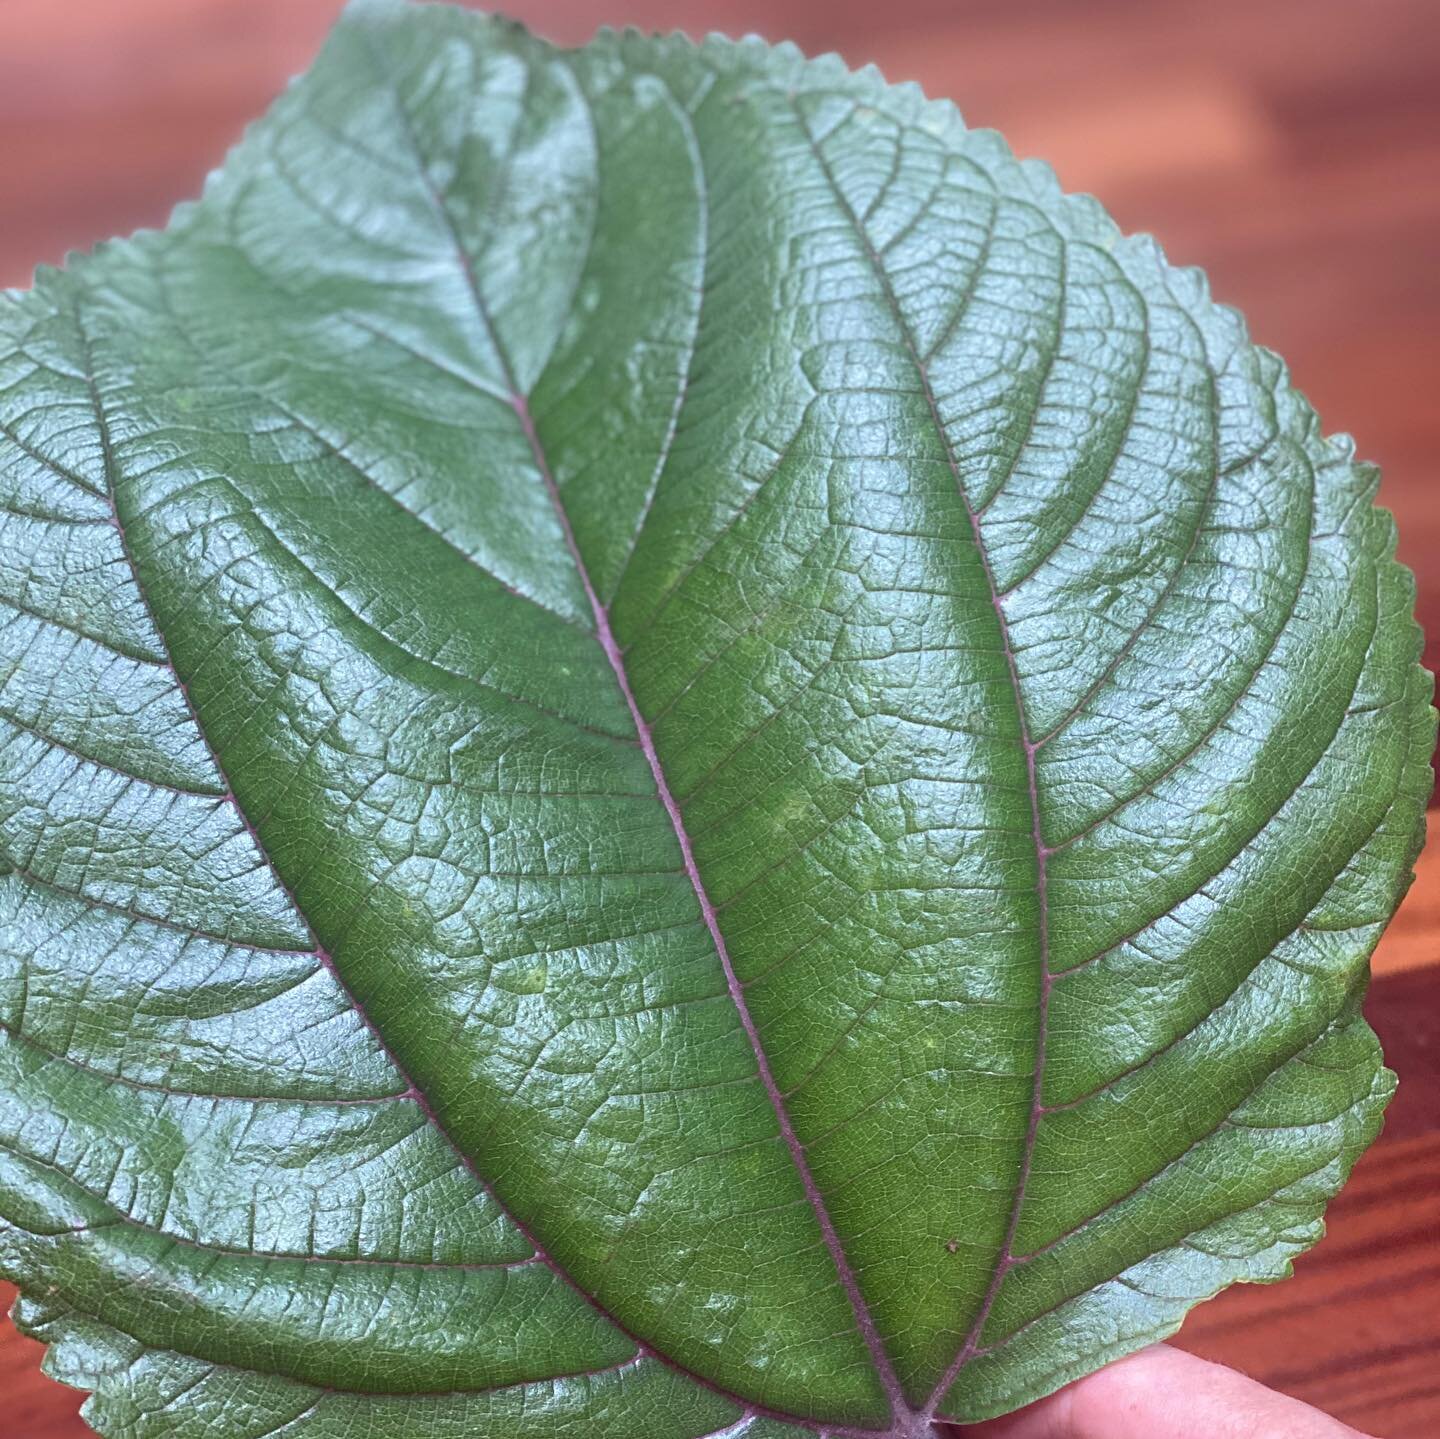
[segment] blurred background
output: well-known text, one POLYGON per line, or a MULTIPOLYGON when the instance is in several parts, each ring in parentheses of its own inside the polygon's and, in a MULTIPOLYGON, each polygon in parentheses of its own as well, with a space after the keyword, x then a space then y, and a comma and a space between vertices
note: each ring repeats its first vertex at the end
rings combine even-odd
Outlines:
MULTIPOLYGON (((1217 297, 1244 310, 1256 339, 1282 353, 1330 431, 1348 430, 1385 473, 1380 497, 1399 517, 1402 557, 1416 573, 1430 668, 1440 668, 1440 43, 1436 0, 810 0, 507 0, 504 9, 558 42, 581 43, 602 23, 791 38, 811 53, 830 50, 957 101, 971 125, 1001 128, 1020 154, 1048 158, 1067 188, 1095 192, 1125 228, 1154 232, 1175 262, 1206 267, 1217 297)), ((26 287, 36 264, 142 225, 159 225, 315 50, 341 6, 335 0, 0 0, 0 286, 26 287)), ((1367 1011, 1403 1081, 1384 1134, 1332 1210, 1329 1238, 1280 1287, 1232 1290, 1193 1315, 1178 1342, 1316 1403, 1381 1439, 1433 1439, 1440 1431, 1440 943, 1440 843, 1422 860, 1419 880, 1380 949, 1367 1011)), ((38 1375, 39 1348, 0 1325, 0 1434, 9 1439, 81 1439, 77 1396, 38 1375)))

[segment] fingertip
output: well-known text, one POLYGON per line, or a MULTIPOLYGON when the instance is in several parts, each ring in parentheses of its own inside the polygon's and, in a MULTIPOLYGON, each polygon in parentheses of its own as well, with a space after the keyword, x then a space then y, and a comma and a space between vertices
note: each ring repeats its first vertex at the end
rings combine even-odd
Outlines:
POLYGON ((1003 1419, 953 1429, 954 1436, 965 1439, 1256 1439, 1368 1439, 1365 1435, 1298 1400, 1276 1392, 1234 1370, 1165 1345, 1156 1345, 1120 1360, 1003 1419))

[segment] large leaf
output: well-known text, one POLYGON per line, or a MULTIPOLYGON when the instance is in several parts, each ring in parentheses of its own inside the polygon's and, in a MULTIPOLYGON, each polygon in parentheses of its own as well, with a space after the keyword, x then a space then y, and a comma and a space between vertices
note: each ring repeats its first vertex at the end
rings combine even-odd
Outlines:
POLYGON ((53 1344, 51 1373, 94 1390, 90 1422, 126 1439, 673 1439, 927 1433, 931 1419, 1001 1413, 1174 1329, 1196 1297, 1284 1273, 1377 1124, 1392 1081, 1358 1012, 1368 954, 1400 894, 1419 840, 1432 722, 1405 576, 1373 483, 1202 284, 918 93, 760 44, 610 36, 573 55, 460 11, 363 6, 169 230, 112 245, 8 301, 0 315, 0 676, 0 1268, 24 1289, 19 1322, 53 1344))

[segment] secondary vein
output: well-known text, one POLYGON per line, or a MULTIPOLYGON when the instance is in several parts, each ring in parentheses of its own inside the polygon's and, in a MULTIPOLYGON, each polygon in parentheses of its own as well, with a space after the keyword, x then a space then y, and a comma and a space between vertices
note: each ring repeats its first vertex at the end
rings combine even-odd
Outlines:
POLYGON ((1043 835, 1035 761, 1036 747, 1030 736, 1016 659, 995 575, 985 546, 979 518, 969 496, 922 357, 881 257, 802 114, 792 100, 798 125, 842 212, 846 215, 868 259, 902 341, 913 362, 924 399, 962 503, 986 582, 1016 707, 1019 736, 1024 753, 1032 836, 1035 850, 1040 980, 1033 1089, 1026 1135, 1022 1145, 1021 1160, 1004 1239, 986 1291, 956 1357, 919 1413, 927 1422, 935 1418, 937 1407, 978 1348, 982 1332, 1006 1274, 1014 1265, 1014 1246, 1029 1180, 1036 1138, 1043 1111, 1043 1086, 1050 991, 1048 906, 1046 862, 1049 854, 1043 835))

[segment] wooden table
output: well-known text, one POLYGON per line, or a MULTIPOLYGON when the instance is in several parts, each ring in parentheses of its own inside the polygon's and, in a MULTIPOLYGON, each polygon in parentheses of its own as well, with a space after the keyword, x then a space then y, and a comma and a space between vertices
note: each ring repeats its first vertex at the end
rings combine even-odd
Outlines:
MULTIPOLYGON (((1402 556, 1416 570, 1431 669, 1440 667, 1440 58, 1433 0, 1211 0, 1207 5, 1148 0, 788 0, 510 0, 508 9, 559 40, 583 40, 600 22, 789 35, 812 51, 831 49, 960 100, 971 122, 1001 127, 1021 152, 1049 157, 1068 187, 1096 191, 1126 227, 1154 230, 1177 262, 1205 264, 1217 295, 1245 310, 1257 338, 1282 352, 1331 429, 1351 430, 1386 471, 1381 494, 1400 519, 1402 556)), ((0 285, 26 285, 35 262, 57 262, 68 248, 163 219, 318 44, 340 0, 0 0, 0 152, 6 159, 0 214, 0 285)), ((1192 1315, 1179 1342, 1313 1401, 1384 1439, 1431 1439, 1440 1434, 1440 873, 1440 843, 1423 858, 1419 882, 1380 949, 1367 1011, 1403 1081, 1383 1135, 1332 1210, 1329 1236, 1282 1286, 1234 1289, 1192 1315)), ((39 1375, 37 1346, 0 1326, 0 1435, 7 1439, 81 1439, 76 1396, 39 1375)))

